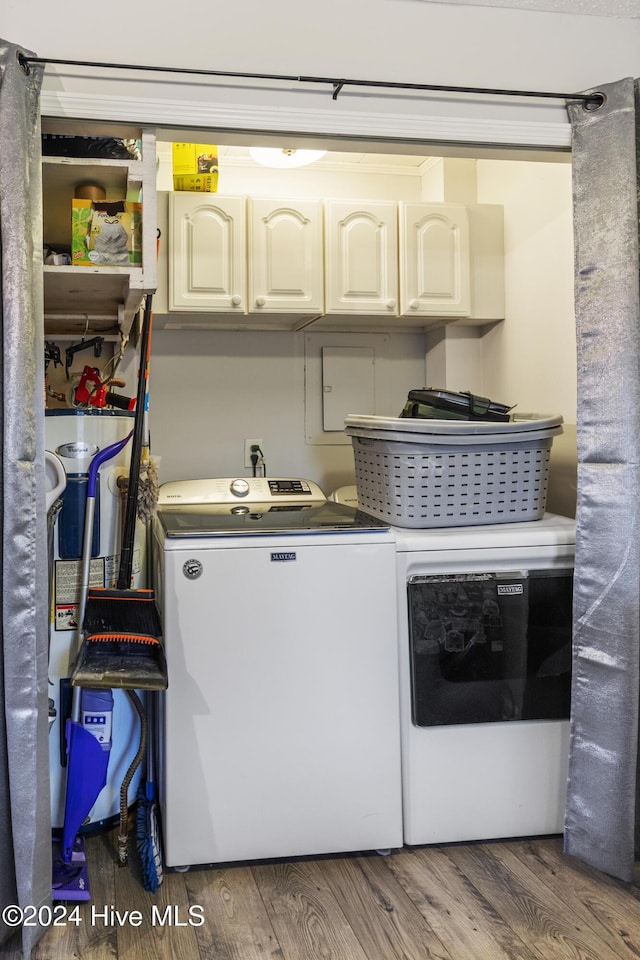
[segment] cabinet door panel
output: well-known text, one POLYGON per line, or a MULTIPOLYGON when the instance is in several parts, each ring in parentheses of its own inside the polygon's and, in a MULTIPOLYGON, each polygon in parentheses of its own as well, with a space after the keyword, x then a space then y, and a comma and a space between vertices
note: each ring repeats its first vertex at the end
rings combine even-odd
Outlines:
POLYGON ((463 205, 447 204, 406 204, 400 205, 401 259, 401 316, 465 317, 470 314, 470 301, 469 227, 466 210, 463 205))
POLYGON ((375 202, 361 204, 345 201, 328 201, 327 206, 326 247, 326 314, 341 314, 348 313, 397 315, 397 239, 396 206, 394 202, 375 202))
POLYGON ((418 296, 422 298, 435 297, 442 299, 454 300, 457 296, 456 244, 449 223, 443 219, 432 217, 424 222, 418 233, 419 249, 417 287, 418 296))
POLYGON ((170 202, 170 308, 209 311, 219 310, 244 312, 245 295, 245 243, 244 202, 242 198, 209 198, 199 194, 173 193, 170 202))
POLYGON ((304 201, 260 199, 249 200, 249 312, 278 313, 322 313, 324 304, 323 287, 322 214, 320 201, 304 201))

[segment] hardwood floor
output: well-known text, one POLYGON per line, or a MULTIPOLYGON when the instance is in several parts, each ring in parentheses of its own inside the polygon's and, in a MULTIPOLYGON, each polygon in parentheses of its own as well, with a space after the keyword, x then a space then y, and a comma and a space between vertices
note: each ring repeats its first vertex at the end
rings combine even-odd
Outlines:
POLYGON ((412 960, 637 960, 640 955, 640 886, 622 884, 562 855, 561 837, 403 849, 384 857, 375 853, 196 868, 186 873, 167 872, 156 895, 143 891, 133 842, 128 869, 118 867, 114 833, 91 837, 86 843, 93 901, 80 906, 81 923, 49 929, 34 951, 34 960, 108 960, 412 960))

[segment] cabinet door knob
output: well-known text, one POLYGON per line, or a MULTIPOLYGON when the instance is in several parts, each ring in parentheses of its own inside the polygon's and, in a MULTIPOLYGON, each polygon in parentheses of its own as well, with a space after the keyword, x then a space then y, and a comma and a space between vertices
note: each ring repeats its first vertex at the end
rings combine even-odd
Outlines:
POLYGON ((396 300, 393 298, 389 298, 386 303, 387 308, 390 309, 394 309, 396 306, 396 300))
POLYGON ((235 306, 240 306, 242 302, 242 299, 240 295, 237 294, 232 296, 231 301, 232 305, 235 306))
POLYGON ((410 309, 415 310, 419 308, 420 304, 418 299, 412 299, 409 304, 410 309))
POLYGON ((264 297, 260 296, 258 297, 257 297, 255 302, 257 307, 261 307, 265 305, 266 301, 264 297))

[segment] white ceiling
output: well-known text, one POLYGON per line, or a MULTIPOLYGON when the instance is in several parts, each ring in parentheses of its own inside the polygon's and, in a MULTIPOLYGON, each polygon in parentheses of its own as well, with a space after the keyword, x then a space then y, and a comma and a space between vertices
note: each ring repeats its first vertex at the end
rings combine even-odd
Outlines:
MULTIPOLYGON (((640 18, 640 0, 436 0, 440 3, 486 6, 530 10, 538 12, 548 12, 622 18, 640 18)), ((433 2, 433 0, 418 0, 418 2, 433 2)))
MULTIPOLYGON (((435 162, 434 158, 421 155, 399 155, 387 153, 381 154, 365 152, 346 152, 330 151, 312 166, 337 172, 347 167, 352 171, 355 165, 360 173, 389 173, 391 169, 398 175, 404 174, 414 176, 424 171, 423 165, 435 162)), ((225 163, 234 166, 253 166, 254 162, 249 155, 249 147, 243 146, 217 145, 221 165, 225 163)), ((157 142, 157 152, 161 162, 171 164, 171 144, 166 142, 157 142)))
MULTIPOLYGON (((423 163, 427 158, 422 155, 411 155, 377 154, 373 152, 341 152, 332 150, 314 164, 325 169, 336 169, 340 164, 358 165, 363 171, 366 166, 367 172, 375 172, 375 166, 387 168, 390 164, 395 168, 415 175, 415 168, 423 163)), ((219 155, 238 165, 254 164, 249 155, 249 148, 238 146, 219 146, 219 155)))

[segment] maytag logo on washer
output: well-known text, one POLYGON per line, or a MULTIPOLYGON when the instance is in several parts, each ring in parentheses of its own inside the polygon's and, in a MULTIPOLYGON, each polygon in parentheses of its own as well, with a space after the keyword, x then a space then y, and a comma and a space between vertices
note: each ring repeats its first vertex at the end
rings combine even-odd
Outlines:
POLYGON ((183 573, 186 578, 192 580, 198 579, 202 575, 203 569, 202 563, 196 559, 189 559, 184 562, 183 567, 183 573))
POLYGON ((497 584, 497 593, 499 596, 512 595, 522 595, 524 592, 523 584, 497 584))
POLYGON ((271 552, 271 562, 281 562, 296 561, 296 552, 271 552))

